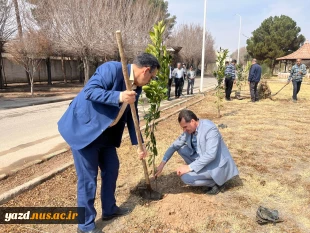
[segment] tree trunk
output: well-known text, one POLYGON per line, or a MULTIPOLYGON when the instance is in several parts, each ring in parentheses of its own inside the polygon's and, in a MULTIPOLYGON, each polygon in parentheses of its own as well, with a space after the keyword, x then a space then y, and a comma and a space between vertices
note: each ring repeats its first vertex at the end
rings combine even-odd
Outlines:
POLYGON ((47 75, 47 79, 48 85, 52 85, 51 70, 51 64, 49 56, 46 60, 47 75))
POLYGON ((4 84, 3 71, 3 65, 2 67, 3 62, 2 59, 3 61, 1 50, 2 52, 2 48, 0 48, 0 89, 4 88, 4 84))
POLYGON ((69 59, 69 64, 68 62, 70 69, 70 81, 72 84, 73 80, 73 71, 71 63, 71 59, 69 59))
POLYGON ((39 82, 41 85, 40 72, 40 67, 38 67, 39 69, 38 70, 38 74, 39 82))
POLYGON ((85 79, 84 81, 84 85, 88 82, 89 78, 89 61, 87 57, 86 56, 83 58, 84 72, 85 79))
POLYGON ((31 84, 31 96, 33 99, 34 95, 34 89, 33 91, 34 84, 32 79, 31 84))
POLYGON ((81 60, 83 59, 79 60, 79 65, 78 65, 80 73, 79 78, 79 82, 82 83, 83 83, 84 75, 83 60, 81 60))
POLYGON ((220 93, 221 95, 220 90, 220 89, 218 86, 217 95, 217 111, 218 115, 217 113, 218 117, 219 119, 221 115, 220 114, 221 102, 220 93))
POLYGON ((272 63, 271 76, 273 76, 275 67, 275 62, 273 61, 272 63))
POLYGON ((34 76, 37 70, 40 66, 41 60, 37 59, 29 59, 29 74, 31 85, 31 96, 34 97, 34 78, 35 78, 34 76))
POLYGON ((31 69, 30 66, 29 66, 26 72, 28 75, 30 82, 30 87, 31 97, 34 97, 34 81, 33 74, 30 69, 31 69))
POLYGON ((23 35, 22 31, 22 28, 20 16, 18 2, 17 0, 13 0, 14 7, 15 9, 16 19, 18 30, 19 37, 22 41, 22 36, 23 38, 22 33, 23 35))
POLYGON ((61 56, 61 66, 63 74, 64 83, 67 83, 66 72, 66 70, 64 62, 64 58, 65 57, 61 56))
POLYGON ((1 63, 2 67, 2 71, 4 84, 7 88, 7 83, 6 78, 4 66, 4 62, 3 57, 1 63))
POLYGON ((30 76, 28 72, 26 70, 26 76, 28 85, 31 85, 30 76))

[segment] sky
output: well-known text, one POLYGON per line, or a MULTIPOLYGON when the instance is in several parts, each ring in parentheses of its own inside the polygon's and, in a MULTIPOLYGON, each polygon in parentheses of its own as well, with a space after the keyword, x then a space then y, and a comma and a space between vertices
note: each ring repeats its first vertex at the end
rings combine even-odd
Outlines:
MULTIPOLYGON (((220 47, 227 49, 232 53, 238 49, 239 32, 240 18, 237 14, 241 15, 241 25, 240 48, 247 45, 246 44, 247 37, 251 37, 253 31, 259 27, 264 20, 271 16, 276 16, 285 15, 291 17, 301 29, 301 33, 305 36, 307 40, 310 40, 310 20, 306 18, 310 13, 310 0, 300 0, 296 1, 292 0, 235 0, 231 1, 225 0, 207 0, 206 28, 212 35, 215 39, 215 46, 217 50, 220 47)), ((167 0, 169 13, 176 16, 177 25, 194 23, 203 26, 204 12, 204 4, 205 0, 167 0)))

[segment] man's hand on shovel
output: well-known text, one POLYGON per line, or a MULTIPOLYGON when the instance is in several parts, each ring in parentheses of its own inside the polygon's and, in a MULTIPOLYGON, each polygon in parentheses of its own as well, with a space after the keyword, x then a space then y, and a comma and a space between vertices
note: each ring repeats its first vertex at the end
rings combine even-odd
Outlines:
POLYGON ((128 104, 132 104, 134 103, 136 99, 136 95, 137 95, 135 91, 130 91, 126 90, 122 92, 121 93, 120 101, 128 104))
POLYGON ((143 143, 143 150, 139 150, 141 149, 138 147, 137 152, 140 160, 145 159, 147 155, 147 151, 145 146, 143 143))

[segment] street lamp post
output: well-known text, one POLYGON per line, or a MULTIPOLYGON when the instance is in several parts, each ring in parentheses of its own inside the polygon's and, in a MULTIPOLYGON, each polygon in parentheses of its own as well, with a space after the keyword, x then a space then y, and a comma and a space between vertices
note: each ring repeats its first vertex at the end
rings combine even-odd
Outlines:
POLYGON ((238 64, 239 64, 239 60, 240 50, 240 42, 241 28, 241 15, 237 14, 235 15, 238 15, 240 17, 239 32, 238 47, 237 63, 238 64))
POLYGON ((203 36, 202 53, 201 70, 200 88, 200 90, 201 94, 203 91, 203 86, 204 70, 204 62, 205 58, 204 60, 205 54, 205 42, 206 26, 206 16, 207 4, 207 0, 205 0, 204 5, 204 19, 203 36))

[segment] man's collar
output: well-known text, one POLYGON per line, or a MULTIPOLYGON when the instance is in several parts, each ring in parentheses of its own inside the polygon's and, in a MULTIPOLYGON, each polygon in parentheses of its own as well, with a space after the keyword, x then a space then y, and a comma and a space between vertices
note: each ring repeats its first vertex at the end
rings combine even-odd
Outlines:
POLYGON ((133 66, 131 63, 130 70, 130 74, 129 81, 131 82, 132 86, 132 90, 138 89, 137 88, 137 87, 134 83, 134 73, 133 66))
POLYGON ((196 136, 198 133, 199 122, 198 120, 198 124, 194 133, 192 134, 196 136))
POLYGON ((129 79, 130 81, 134 81, 134 75, 133 66, 131 63, 130 70, 130 78, 129 79))

